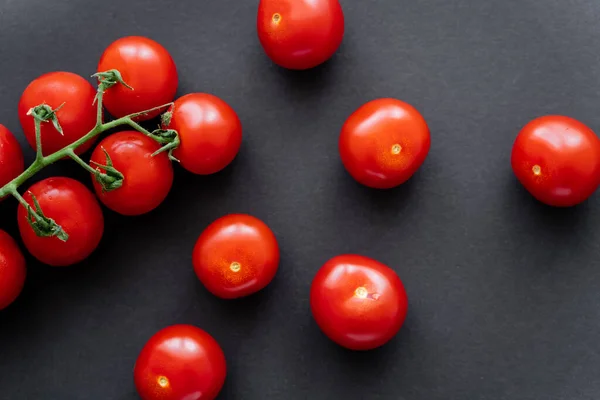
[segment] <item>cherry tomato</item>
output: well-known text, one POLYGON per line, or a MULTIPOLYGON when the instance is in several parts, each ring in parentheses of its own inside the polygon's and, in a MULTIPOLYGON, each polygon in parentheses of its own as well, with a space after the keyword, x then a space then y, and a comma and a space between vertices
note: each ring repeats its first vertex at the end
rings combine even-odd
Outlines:
POLYGON ((217 219, 205 229, 197 240, 193 253, 193 262, 195 271, 199 279, 209 291, 220 298, 229 299, 238 298, 252 294, 264 288, 272 281, 278 269, 280 256, 278 244, 275 235, 265 223, 254 217, 242 214, 232 214, 217 219))
MULTIPOLYGON (((153 156, 151 155, 161 147, 157 142, 141 133, 136 131, 124 131, 110 135, 98 144, 91 156, 91 161, 103 165, 108 164, 104 150, 108 153, 114 168, 123 174, 124 178, 122 186, 115 190, 103 192, 101 185, 92 177, 94 188, 97 195, 102 203, 115 212, 125 215, 141 215, 154 209, 163 202, 172 187, 173 179, 173 169, 166 151, 153 156)), ((99 168, 100 172, 105 172, 104 168, 99 168)))
POLYGON ((407 313, 408 301, 404 287, 400 279, 394 271, 380 262, 367 257, 356 255, 340 255, 327 261, 316 275, 311 286, 310 302, 313 315, 318 325, 329 338, 343 347, 353 350, 370 350, 383 345, 394 337, 403 324, 407 313))
MULTIPOLYGON (((53 110, 63 105, 56 113, 59 122, 63 130, 63 134, 57 131, 51 122, 42 123, 41 130, 42 151, 45 156, 55 152, 72 143, 84 136, 95 127, 97 115, 96 107, 93 103, 97 92, 88 81, 81 76, 68 72, 52 72, 43 75, 31 82, 24 91, 21 97, 18 108, 19 119, 26 138, 32 148, 36 148, 34 117, 27 115, 30 109, 42 104, 48 104, 53 110)), ((76 148, 76 153, 80 154, 88 150, 93 144, 93 139, 76 148)))
POLYGON ((144 346, 136 362, 134 369, 134 380, 138 393, 143 400, 190 400, 194 399, 209 400, 215 399, 221 390, 226 378, 226 360, 223 352, 216 340, 204 331, 196 327, 188 325, 174 325, 158 331, 144 346))
POLYGON ((581 203, 591 196, 600 184, 600 141, 593 131, 582 123, 569 117, 552 115, 540 117, 528 123, 518 135, 513 145, 511 161, 513 170, 517 178, 532 195, 540 201, 551 206, 566 207, 581 203))
POLYGON ((187 170, 193 173, 203 175, 216 173, 223 169, 233 161, 239 151, 242 140, 242 125, 236 113, 227 103, 213 95, 201 93, 193 93, 184 96, 176 100, 170 109, 171 117, 169 123, 163 124, 163 128, 176 130, 179 134, 181 142, 180 146, 173 152, 174 156, 180 160, 180 164, 187 170))
POLYGON ((24 171, 24 160, 22 151, 20 145, 10 131, 4 126, 0 124, 0 188, 4 186, 24 171))
POLYGON ((45 216, 54 220, 70 236, 65 243, 56 237, 38 237, 27 220, 27 211, 23 205, 19 205, 18 214, 18 224, 21 236, 25 246, 30 253, 41 262, 53 266, 67 266, 78 263, 88 257, 97 247, 101 239, 104 228, 104 221, 101 209, 94 195, 82 184, 76 180, 64 177, 56 177, 43 180, 32 185, 24 195, 25 200, 35 209, 32 199, 32 194, 36 197, 45 216))
POLYGON ((395 99, 385 98, 371 101, 358 108, 347 120, 343 126, 339 141, 339 151, 343 164, 352 177, 360 183, 372 188, 385 189, 396 187, 409 179, 424 162, 428 154, 431 142, 429 129, 424 119, 416 109, 407 103, 395 99))
POLYGON ((0 310, 4 309, 14 302, 23 289, 26 277, 26 267, 25 260, 17 244, 11 236, 0 229, 0 310))
MULTIPOLYGON (((132 90, 121 84, 116 84, 107 90, 103 99, 105 107, 112 116, 119 118, 134 113, 157 107, 170 102, 174 99, 178 85, 178 75, 175 63, 167 50, 160 44, 148 38, 136 36, 131 36, 119 39, 109 45, 102 55, 97 68, 97 72, 104 72, 115 69, 120 72, 125 83, 134 89, 132 90)), ((147 120, 155 117, 165 110, 158 110, 136 118, 136 120, 147 120)))
POLYGON ((260 0, 257 19, 257 28, 259 40, 265 52, 272 61, 284 68, 300 70, 312 68, 327 61, 337 50, 341 44, 344 34, 344 16, 339 0, 260 0))

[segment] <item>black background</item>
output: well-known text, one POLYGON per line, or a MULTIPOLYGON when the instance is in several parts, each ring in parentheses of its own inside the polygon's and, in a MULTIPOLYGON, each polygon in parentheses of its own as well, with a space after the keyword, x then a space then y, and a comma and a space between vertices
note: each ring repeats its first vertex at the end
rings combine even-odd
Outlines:
MULTIPOLYGON (((171 52, 179 68, 179 94, 198 91, 219 95, 237 111, 244 126, 244 142, 237 160, 223 172, 211 177, 192 176, 178 167, 174 187, 164 204, 152 214, 136 218, 124 218, 105 209, 106 231, 100 247, 87 261, 68 269, 51 269, 28 258, 29 276, 20 300, 0 314, 0 399, 136 399, 131 370, 142 346, 154 332, 173 323, 191 323, 205 329, 221 343, 228 360, 228 378, 220 398, 225 399, 574 400, 600 399, 600 194, 572 209, 553 209, 535 202, 515 180, 510 167, 510 149, 517 133, 531 118, 550 113, 569 115, 600 131, 600 3, 596 0, 395 0, 343 1, 347 32, 338 54, 326 65, 304 73, 285 71, 273 65, 263 53, 256 36, 256 1, 243 0, 102 0, 3 0, 0 12, 0 120, 19 137, 30 163, 34 155, 23 138, 16 114, 21 92, 34 77, 56 69, 91 75, 105 46, 123 35, 144 35, 159 41, 171 52), (364 354, 340 349, 322 335, 310 316, 308 296, 311 279, 328 257, 347 252, 369 255, 393 267, 404 281, 410 298, 409 316, 400 334, 384 348, 364 354), (395 97, 413 104, 426 117, 432 133, 432 149, 425 164, 409 183, 393 191, 374 191, 359 186, 344 171, 337 153, 338 134, 344 121, 360 104, 378 97, 395 97), (264 292, 240 301, 228 302, 211 297, 196 279, 191 266, 191 250, 199 233, 214 219, 231 212, 251 213, 269 223, 279 240, 283 255, 276 280, 264 292)), ((89 176, 67 160, 46 170, 30 182, 55 174, 74 176, 89 185, 89 176)), ((17 237, 14 200, 0 204, 1 227, 17 237)))

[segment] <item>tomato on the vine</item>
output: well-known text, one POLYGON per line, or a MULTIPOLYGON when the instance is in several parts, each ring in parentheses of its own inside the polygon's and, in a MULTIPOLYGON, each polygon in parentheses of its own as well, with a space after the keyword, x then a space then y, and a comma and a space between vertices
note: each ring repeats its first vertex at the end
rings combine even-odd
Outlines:
POLYGON ((600 184, 600 140, 592 130, 581 122, 566 116, 550 115, 537 118, 525 125, 518 135, 513 145, 511 160, 512 168, 517 178, 536 199, 548 205, 562 207, 574 206, 584 201, 594 193, 600 184))
POLYGON ((18 211, 18 224, 21 236, 25 246, 30 253, 41 262, 53 266, 68 266, 80 262, 89 256, 97 247, 101 239, 104 228, 104 219, 99 203, 91 192, 81 183, 73 179, 64 177, 56 177, 43 180, 32 185, 23 196, 32 209, 36 210, 32 195, 36 198, 44 215, 48 218, 53 219, 69 236, 65 243, 55 236, 51 237, 44 237, 38 236, 28 222, 28 213, 25 207, 20 203, 18 211))
POLYGON ((217 397, 223 386, 226 376, 226 361, 223 351, 215 339, 206 332, 196 327, 189 325, 173 325, 158 331, 144 346, 135 364, 134 371, 134 381, 138 393, 143 400, 176 400, 193 399, 212 400, 217 397))
POLYGON ((367 257, 356 255, 339 255, 327 261, 317 273, 312 283, 310 294, 311 309, 316 322, 323 332, 332 340, 342 346, 352 350, 369 350, 382 346, 394 337, 404 323, 407 312, 408 300, 405 289, 399 277, 392 269, 377 261, 367 257))
POLYGON ((0 123, 0 188, 7 184, 24 171, 24 159, 22 150, 18 142, 11 132, 4 126, 0 123))
POLYGON ((284 68, 300 70, 312 68, 327 61, 338 49, 342 42, 344 34, 344 16, 342 8, 338 0, 261 0, 259 5, 257 19, 257 28, 259 40, 265 52, 272 61, 284 68))
MULTIPOLYGON (((124 82, 133 89, 117 84, 105 91, 103 100, 106 108, 111 115, 118 118, 134 113, 143 111, 169 103, 174 99, 178 85, 178 75, 175 63, 167 50, 160 44, 146 37, 130 36, 116 40, 108 46, 102 55, 97 68, 97 72, 104 72, 115 69, 120 72, 124 82)), ((165 110, 158 110, 135 118, 137 120, 147 120, 155 117, 165 110)))
POLYGON ((387 189, 395 187, 407 181, 419 168, 424 162, 429 152, 431 143, 429 128, 421 114, 411 105, 396 99, 383 98, 368 102, 352 113, 343 126, 339 140, 339 150, 342 162, 346 169, 355 180, 362 184, 372 188, 387 189))
MULTIPOLYGON (((56 129, 51 122, 45 122, 41 124, 41 135, 42 149, 44 156, 54 153, 84 136, 96 126, 97 110, 93 103, 97 92, 88 81, 79 75, 68 72, 52 72, 40 76, 29 84, 22 94, 18 107, 18 116, 26 138, 32 148, 36 148, 34 117, 27 114, 31 109, 44 103, 54 109, 61 108, 55 113, 62 128, 63 135, 56 129)), ((80 154, 88 150, 93 144, 94 140, 90 140, 77 148, 75 153, 80 154)))
POLYGON ((26 267, 25 260, 17 244, 9 234, 0 229, 0 310, 4 309, 14 302, 23 289, 26 277, 26 267))
POLYGON ((171 116, 163 122, 163 129, 175 129, 179 134, 181 144, 173 153, 183 167, 193 173, 203 175, 213 174, 222 170, 232 162, 238 153, 242 140, 242 125, 235 111, 225 102, 216 96, 204 93, 192 93, 181 97, 175 101, 167 114, 171 116))
POLYGON ((278 269, 280 257, 279 247, 275 236, 271 230, 264 222, 253 216, 242 214, 230 214, 216 220, 207 227, 199 237, 194 248, 192 258, 195 272, 199 279, 211 293, 221 298, 230 299, 242 297, 255 293, 267 286, 274 278, 278 269))
POLYGON ((151 211, 161 204, 167 196, 172 186, 173 180, 173 168, 166 152, 162 152, 153 156, 151 155, 161 147, 156 141, 137 131, 123 131, 111 135, 102 140, 92 153, 91 160, 100 172, 105 173, 105 169, 96 165, 107 165, 106 153, 110 158, 113 167, 123 175, 124 179, 121 187, 110 191, 103 191, 102 187, 92 175, 95 192, 102 203, 115 212, 125 215, 140 215, 151 211))

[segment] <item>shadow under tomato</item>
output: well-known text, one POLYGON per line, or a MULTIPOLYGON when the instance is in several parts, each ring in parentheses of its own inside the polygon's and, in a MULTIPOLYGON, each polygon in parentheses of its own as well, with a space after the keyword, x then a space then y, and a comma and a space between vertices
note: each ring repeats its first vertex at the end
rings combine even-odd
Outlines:
POLYGON ((542 229, 555 231, 557 239, 564 235, 568 236, 574 231, 582 228, 586 223, 588 214, 590 210, 589 202, 595 196, 600 196, 600 191, 589 199, 578 205, 570 207, 555 207, 544 204, 535 198, 515 179, 508 179, 506 192, 507 194, 507 202, 514 207, 518 207, 516 210, 518 221, 526 226, 530 226, 535 225, 537 229, 542 229))
POLYGON ((406 206, 419 182, 419 172, 415 173, 408 181, 394 188, 388 189, 376 189, 365 186, 359 183, 352 178, 343 167, 339 167, 337 176, 338 192, 336 197, 352 203, 352 207, 368 207, 377 213, 385 215, 391 213, 396 214, 406 206))
POLYGON ((299 101, 314 109, 316 106, 314 102, 322 98, 323 91, 327 91, 333 86, 335 79, 337 61, 339 57, 337 54, 327 61, 315 67, 304 70, 295 70, 284 68, 272 62, 262 51, 256 53, 256 71, 272 70, 273 74, 262 75, 264 79, 269 79, 273 81, 264 84, 275 84, 277 88, 284 90, 283 94, 292 102, 299 101))
MULTIPOLYGON (((420 349, 424 347, 422 341, 413 331, 414 320, 409 310, 406 321, 396 336, 384 345, 373 350, 361 351, 353 351, 340 346, 331 340, 323 334, 313 319, 309 326, 309 334, 305 335, 306 345, 312 348, 306 361, 307 366, 320 361, 310 359, 317 357, 328 361, 328 380, 332 385, 352 382, 358 387, 371 387, 376 388, 380 382, 392 379, 409 383, 409 373, 412 373, 419 363, 414 360, 419 357, 412 348, 420 349)), ((303 366, 298 366, 300 372, 303 366)))
POLYGON ((554 207, 546 205, 536 199, 515 179, 508 179, 504 192, 506 197, 503 207, 499 212, 502 224, 507 231, 515 264, 521 269, 525 263, 527 271, 522 271, 520 276, 532 280, 537 274, 529 277, 528 272, 535 271, 542 273, 551 271, 556 274, 565 273, 565 278, 573 273, 562 261, 565 254, 570 254, 578 249, 581 241, 588 237, 595 237, 595 231, 590 213, 593 209, 590 205, 590 199, 578 205, 571 207, 554 207))

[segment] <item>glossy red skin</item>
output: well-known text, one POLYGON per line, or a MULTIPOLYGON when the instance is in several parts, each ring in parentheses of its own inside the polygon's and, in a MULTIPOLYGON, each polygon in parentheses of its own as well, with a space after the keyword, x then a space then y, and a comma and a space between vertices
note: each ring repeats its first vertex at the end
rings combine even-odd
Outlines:
POLYGON ((218 343, 205 331, 190 325, 174 325, 158 331, 144 346, 136 362, 134 369, 134 380, 138 393, 143 400, 211 400, 217 397, 225 381, 226 375, 226 360, 223 352, 218 343))
POLYGON ((0 310, 4 309, 14 302, 23 289, 26 277, 26 265, 25 260, 17 244, 11 236, 2 230, 0 230, 0 310))
POLYGON ((21 236, 25 246, 30 253, 41 262, 51 266, 67 266, 75 264, 87 258, 97 247, 101 239, 104 228, 104 219, 99 203, 91 192, 82 184, 74 179, 63 177, 56 177, 43 180, 32 185, 23 196, 28 203, 33 207, 32 194, 36 197, 46 217, 53 219, 69 236, 67 241, 63 242, 56 237, 40 237, 36 235, 27 220, 27 211, 23 205, 19 205, 18 214, 18 224, 21 236))
POLYGON ((343 126, 339 140, 339 151, 343 165, 353 178, 360 183, 371 188, 384 189, 392 188, 402 184, 412 177, 424 162, 430 150, 431 142, 429 129, 422 115, 412 106, 399 100, 388 98, 384 98, 371 101, 365 104, 352 113, 343 126), (396 155, 393 151, 396 144, 402 148, 396 155))
POLYGON ((344 34, 344 16, 339 0, 260 0, 257 19, 257 28, 259 40, 268 57, 279 66, 290 69, 301 70, 312 68, 325 62, 336 52, 342 42, 344 34), (275 14, 279 15, 279 20, 274 19, 275 14))
MULTIPOLYGON (((152 154, 160 148, 159 143, 137 131, 123 131, 108 136, 98 144, 91 156, 91 161, 106 166, 106 158, 103 148, 108 153, 115 168, 124 175, 123 185, 115 190, 103 192, 101 186, 92 175, 92 180, 96 194, 102 203, 115 212, 129 216, 140 215, 151 211, 160 205, 166 198, 172 186, 173 180, 173 168, 166 152, 159 153, 153 157, 152 154)), ((105 169, 99 168, 102 173, 105 169)))
POLYGON ((511 161, 513 170, 518 179, 533 196, 540 201, 550 206, 567 207, 576 205, 586 200, 593 194, 600 184, 600 140, 589 127, 571 117, 551 115, 538 118, 530 122, 521 130, 513 145, 511 161), (534 172, 534 166, 539 166, 539 171, 534 172))
MULTIPOLYGON (((44 103, 55 109, 64 103, 64 105, 56 114, 65 135, 60 134, 51 122, 43 123, 41 127, 42 151, 45 156, 57 151, 81 138, 91 131, 96 125, 97 111, 96 107, 93 103, 97 92, 88 81, 79 75, 68 72, 52 72, 40 76, 29 84, 22 94, 18 107, 18 112, 20 123, 26 138, 32 148, 36 148, 35 135, 35 126, 33 117, 27 115, 30 109, 44 103)), ((95 140, 93 139, 76 148, 76 153, 81 154, 91 148, 95 140)))
MULTIPOLYGON (((114 69, 119 71, 124 81, 135 90, 131 90, 120 84, 115 85, 107 90, 104 96, 104 105, 110 114, 118 118, 137 112, 143 111, 169 103, 174 99, 178 85, 178 75, 175 63, 167 50, 160 44, 148 38, 137 36, 132 36, 119 39, 109 45, 102 55, 97 68, 98 73, 114 69)), ((136 120, 147 120, 155 117, 165 110, 159 110, 136 118, 136 120)))
POLYGON ((377 261, 367 257, 356 255, 339 255, 326 262, 316 275, 311 286, 310 302, 313 315, 321 330, 333 341, 346 348, 353 350, 369 350, 382 346, 394 337, 404 323, 407 312, 408 302, 406 291, 399 277, 392 269, 377 261), (365 288, 366 297, 359 297, 356 293, 357 288, 365 288))
POLYGON ((274 278, 278 269, 280 253, 276 237, 268 226, 263 222, 255 217, 243 214, 230 214, 216 220, 205 229, 197 240, 192 257, 195 272, 199 279, 210 292, 223 299, 230 299, 242 297, 255 293, 267 286, 274 278), (240 268, 237 272, 230 268, 233 263, 238 263, 240 268))
POLYGON ((202 93, 192 93, 181 97, 175 101, 170 110, 172 114, 169 124, 163 124, 163 128, 177 130, 181 141, 180 145, 173 154, 180 160, 180 164, 187 170, 195 174, 204 175, 212 174, 220 171, 230 164, 239 152, 242 140, 242 125, 235 111, 224 101, 213 95, 202 93))
POLYGON ((22 150, 16 139, 10 131, 4 126, 0 124, 0 188, 7 184, 23 172, 24 168, 24 160, 22 150))

